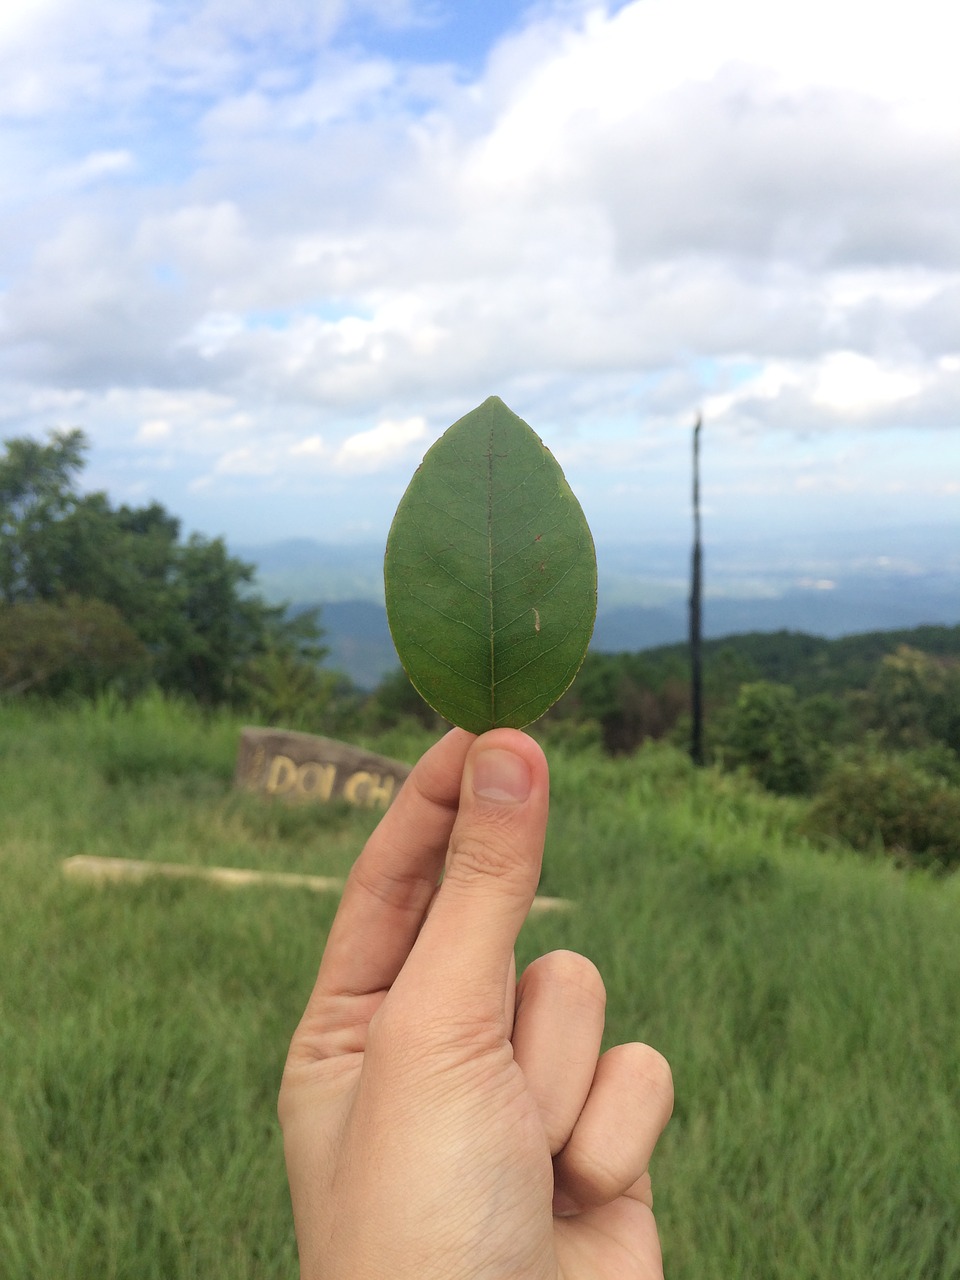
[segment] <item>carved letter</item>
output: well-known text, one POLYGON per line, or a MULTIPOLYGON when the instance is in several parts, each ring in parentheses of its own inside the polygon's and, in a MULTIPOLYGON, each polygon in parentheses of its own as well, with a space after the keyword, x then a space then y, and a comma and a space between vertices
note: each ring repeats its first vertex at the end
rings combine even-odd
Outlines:
POLYGON ((331 796, 336 775, 336 766, 332 764, 324 764, 316 762, 308 762, 299 767, 297 779, 297 790, 305 796, 313 796, 324 802, 328 802, 331 796))
POLYGON ((352 804, 360 806, 363 802, 361 791, 369 784, 370 778, 369 773, 361 771, 351 775, 344 784, 343 793, 345 799, 352 804))
POLYGON ((345 784, 343 792, 345 800, 356 805, 372 808, 378 805, 385 808, 389 803, 393 793, 395 780, 391 777, 382 778, 378 775, 372 775, 364 770, 351 775, 345 784))
POLYGON ((392 798, 395 786, 395 778, 391 776, 383 777, 376 775, 370 775, 370 786, 366 799, 366 806, 372 808, 378 805, 382 808, 387 808, 392 798))
POLYGON ((271 794, 283 794, 290 790, 296 783, 297 777, 297 768, 293 760, 286 756, 278 754, 271 759, 266 785, 267 792, 271 794))

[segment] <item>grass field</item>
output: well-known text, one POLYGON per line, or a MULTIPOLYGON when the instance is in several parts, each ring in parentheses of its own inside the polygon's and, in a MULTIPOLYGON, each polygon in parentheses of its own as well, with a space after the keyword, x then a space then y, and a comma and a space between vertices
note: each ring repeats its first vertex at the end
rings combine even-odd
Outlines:
MULTIPOLYGON (((813 849, 797 836, 799 809, 714 772, 693 773, 682 755, 659 747, 620 761, 550 749, 555 800, 541 891, 577 899, 576 912, 532 919, 521 938, 521 962, 550 947, 574 947, 596 959, 609 985, 608 1040, 645 1038, 666 1053, 674 1069, 678 1105, 653 1169, 668 1280, 959 1280, 960 1257, 960 880, 913 877, 854 855, 813 849)), ((309 892, 261 888, 227 892, 192 881, 94 889, 62 878, 61 859, 79 853, 334 874, 343 874, 375 819, 345 808, 291 809, 230 791, 239 724, 150 699, 128 710, 111 703, 43 712, 21 706, 0 707, 0 1272, 4 1280, 267 1280, 296 1276, 296 1259, 274 1108, 285 1047, 307 996, 335 902, 309 892)), ((412 760, 427 740, 401 733, 378 743, 387 753, 412 760)))

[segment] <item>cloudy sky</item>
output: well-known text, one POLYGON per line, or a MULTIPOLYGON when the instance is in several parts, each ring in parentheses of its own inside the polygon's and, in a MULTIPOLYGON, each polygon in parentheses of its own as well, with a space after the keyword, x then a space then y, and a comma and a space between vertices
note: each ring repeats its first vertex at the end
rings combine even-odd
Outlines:
POLYGON ((341 540, 381 538, 421 453, 451 421, 495 393, 526 419, 558 455, 600 541, 688 530, 690 426, 702 410, 707 530, 748 532, 761 546, 782 533, 919 525, 950 531, 960 502, 960 98, 953 5, 943 0, 878 5, 870 0, 635 0, 629 3, 373 0, 4 0, 0 10, 0 437, 81 425, 92 444, 85 482, 121 502, 161 501, 190 527, 246 544, 295 535, 341 540))

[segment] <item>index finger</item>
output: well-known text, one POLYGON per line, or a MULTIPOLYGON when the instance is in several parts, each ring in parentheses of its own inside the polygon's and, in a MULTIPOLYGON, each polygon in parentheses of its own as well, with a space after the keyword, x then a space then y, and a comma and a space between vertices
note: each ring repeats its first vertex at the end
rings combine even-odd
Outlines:
POLYGON ((439 879, 457 812, 463 766, 474 735, 454 728, 421 757, 350 871, 324 951, 311 1003, 326 997, 367 995, 390 988, 415 941, 439 879))

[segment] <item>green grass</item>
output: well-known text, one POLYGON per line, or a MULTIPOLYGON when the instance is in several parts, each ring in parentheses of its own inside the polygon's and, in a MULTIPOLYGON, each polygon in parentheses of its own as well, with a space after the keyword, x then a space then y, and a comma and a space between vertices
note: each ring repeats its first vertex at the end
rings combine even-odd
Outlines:
POLYGON ((584 802, 563 796, 566 769, 556 769, 560 812, 548 873, 553 891, 579 897, 583 905, 570 921, 536 921, 537 945, 569 945, 589 952, 609 980, 609 1039, 646 1038, 668 1055, 675 1073, 677 1109, 656 1163, 657 1204, 669 1276, 952 1278, 960 1276, 960 1173, 960 902, 956 883, 910 878, 881 865, 813 850, 790 835, 798 814, 790 805, 751 793, 730 777, 694 776, 683 758, 654 749, 629 762, 569 763, 584 802))
MULTIPOLYGON (((542 891, 577 899, 576 912, 532 919, 521 938, 521 961, 555 945, 583 950, 597 961, 609 985, 608 1042, 643 1037, 666 1053, 674 1069, 678 1105, 653 1169, 669 1280, 739 1277, 748 1280, 956 1280, 960 1275, 960 946, 960 880, 911 876, 853 854, 818 850, 798 838, 801 810, 713 772, 693 773, 683 756, 661 747, 618 761, 553 749, 554 803, 542 891)), ((75 852, 342 875, 374 822, 372 815, 345 809, 291 809, 230 790, 240 724, 149 699, 129 710, 109 703, 63 710, 0 706, 0 1176, 0 1274, 7 1280, 52 1276, 91 1280, 272 1280, 297 1274, 275 1109, 276 1091, 288 1039, 306 998, 336 902, 310 893, 261 888, 226 892, 193 881, 93 888, 64 880, 59 862, 75 852)), ((413 760, 426 741, 414 733, 381 740, 386 753, 413 760)))

